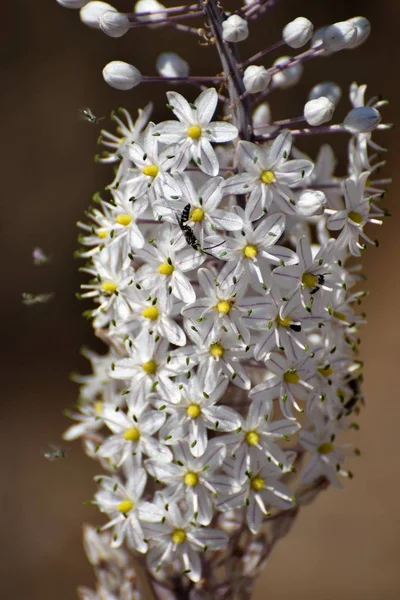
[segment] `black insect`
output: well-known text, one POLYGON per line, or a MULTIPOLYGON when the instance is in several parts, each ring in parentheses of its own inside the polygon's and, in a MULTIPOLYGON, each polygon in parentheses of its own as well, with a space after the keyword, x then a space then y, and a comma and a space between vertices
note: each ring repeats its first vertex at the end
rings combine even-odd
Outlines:
POLYGON ((213 257, 214 259, 215 257, 207 251, 223 244, 223 242, 207 249, 203 249, 199 241, 196 237, 191 227, 187 224, 189 220, 190 215, 190 211, 191 205, 187 204, 183 209, 180 216, 177 216, 178 223, 181 230, 185 238, 187 244, 195 250, 213 257))

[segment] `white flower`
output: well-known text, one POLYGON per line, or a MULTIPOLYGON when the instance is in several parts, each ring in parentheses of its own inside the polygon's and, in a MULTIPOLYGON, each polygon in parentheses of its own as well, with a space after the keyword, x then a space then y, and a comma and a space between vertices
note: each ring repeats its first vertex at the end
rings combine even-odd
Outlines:
POLYGON ((311 38, 313 34, 313 24, 307 18, 299 17, 294 20, 285 26, 282 32, 282 36, 287 45, 293 48, 299 48, 305 45, 311 38))
POLYGON ((103 70, 103 77, 106 83, 112 87, 119 90, 129 90, 140 84, 142 80, 142 76, 139 70, 131 64, 121 61, 112 61, 105 66, 103 70))
POLYGON ((156 126, 153 132, 162 143, 169 144, 179 144, 179 153, 173 169, 180 171, 184 170, 192 159, 203 172, 213 176, 218 175, 219 169, 218 159, 210 143, 223 143, 231 141, 237 137, 238 131, 234 125, 226 122, 210 122, 218 104, 218 94, 214 88, 210 88, 201 93, 191 106, 184 97, 175 92, 167 92, 167 98, 172 110, 180 121, 165 121, 156 126))
POLYGON ((118 38, 123 36, 129 31, 130 27, 130 23, 128 17, 124 14, 118 12, 114 10, 109 10, 101 14, 99 18, 99 26, 102 31, 107 35, 111 37, 118 38))
POLYGON ((222 36, 225 41, 235 43, 243 41, 247 38, 249 34, 248 29, 248 24, 246 20, 242 18, 238 15, 232 15, 225 20, 222 24, 222 36))
POLYGON ((267 70, 263 66, 251 65, 245 69, 243 80, 244 85, 247 92, 253 94, 258 93, 265 90, 268 86, 271 80, 271 76, 267 70))
POLYGON ((335 109, 335 104, 328 98, 322 95, 321 97, 310 100, 305 104, 304 109, 304 116, 308 124, 312 126, 317 126, 322 124, 331 120, 335 109))

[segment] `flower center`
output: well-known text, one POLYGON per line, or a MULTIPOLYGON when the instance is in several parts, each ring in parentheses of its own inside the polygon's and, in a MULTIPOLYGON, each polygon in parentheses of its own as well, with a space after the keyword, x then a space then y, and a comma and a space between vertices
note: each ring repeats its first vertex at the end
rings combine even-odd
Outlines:
POLYGON ((286 327, 286 328, 290 326, 292 322, 292 319, 289 317, 282 318, 278 315, 276 318, 276 322, 278 326, 286 327))
POLYGON ((268 185, 275 182, 276 180, 276 178, 273 172, 269 170, 267 170, 262 172, 260 178, 262 182, 268 185))
POLYGON ((199 405, 197 404, 191 404, 187 407, 187 411, 186 412, 188 417, 190 417, 194 419, 200 416, 201 414, 201 409, 199 405))
POLYGON ((348 214, 348 218, 352 221, 357 224, 361 224, 363 219, 362 215, 359 213, 355 211, 350 211, 348 214))
POLYGON ((284 381, 291 384, 295 384, 299 382, 300 378, 296 370, 292 369, 285 372, 283 377, 284 381))
POLYGON ((302 278, 302 284, 306 287, 310 288, 314 288, 317 286, 318 280, 316 276, 310 273, 303 273, 302 278))
POLYGON ((118 286, 114 282, 110 281, 104 281, 101 286, 101 289, 105 292, 111 294, 115 292, 117 290, 118 286))
POLYGON ((216 306, 217 311, 222 314, 229 314, 229 313, 231 309, 231 303, 230 301, 222 300, 223 301, 219 301, 216 306))
POLYGON ((251 259, 256 257, 258 253, 257 247, 254 245, 248 244, 250 245, 246 245, 243 250, 244 255, 248 258, 251 259))
POLYGON ((184 482, 186 486, 192 487, 196 486, 198 482, 198 476, 196 473, 192 472, 188 472, 185 476, 184 478, 184 482))
POLYGON ((161 263, 158 268, 159 273, 166 276, 170 276, 173 272, 174 270, 174 266, 171 264, 167 262, 163 263, 161 263))
POLYGON ((121 502, 117 505, 117 510, 122 513, 126 514, 127 513, 131 510, 133 509, 133 502, 130 500, 128 499, 121 502))
POLYGON ((131 215, 127 214, 118 214, 116 218, 116 222, 121 225, 125 226, 129 226, 131 223, 133 219, 133 218, 131 215))
POLYGON ((326 442, 317 447, 317 451, 322 455, 325 455, 330 453, 333 451, 334 447, 332 443, 326 442))
POLYGON ((262 478, 258 476, 251 478, 251 488, 256 491, 260 491, 265 488, 265 480, 262 478))
POLYGON ((255 431, 250 431, 249 433, 248 431, 245 437, 245 440, 249 446, 254 446, 258 444, 259 442, 260 437, 258 433, 255 431))
POLYGON ((101 413, 103 409, 103 402, 101 401, 99 401, 94 404, 94 409, 96 413, 101 414, 101 413))
POLYGON ((194 222, 201 222, 203 219, 205 214, 203 209, 199 208, 195 208, 190 214, 190 219, 194 222))
POLYGON ((142 316, 145 318, 153 321, 157 319, 159 315, 159 311, 157 307, 155 306, 149 306, 151 307, 147 307, 142 310, 142 316))
POLYGON ((158 166, 154 165, 148 165, 142 168, 142 174, 154 178, 158 175, 159 170, 158 166))
POLYGON ((175 529, 172 534, 171 538, 174 544, 181 544, 185 542, 186 538, 186 532, 182 529, 175 529))
POLYGON ((157 364, 154 360, 150 360, 142 364, 142 368, 145 372, 146 374, 151 375, 155 373, 157 369, 157 364))
POLYGON ((211 344, 210 349, 210 353, 213 358, 218 359, 216 358, 220 358, 224 355, 224 351, 225 351, 222 345, 218 343, 213 343, 215 344, 211 344))
POLYGON ((324 366, 326 367, 318 368, 318 372, 322 375, 326 377, 332 375, 333 371, 332 367, 329 365, 324 366))
POLYGON ((97 235, 100 239, 104 239, 106 238, 108 234, 107 230, 106 230, 102 229, 104 230, 99 230, 97 231, 97 235))
POLYGON ((198 139, 200 138, 202 134, 202 130, 200 126, 196 125, 192 126, 187 129, 187 135, 192 139, 198 139))
POLYGON ((139 440, 140 438, 140 431, 135 427, 128 429, 124 432, 123 436, 125 440, 135 442, 139 440))

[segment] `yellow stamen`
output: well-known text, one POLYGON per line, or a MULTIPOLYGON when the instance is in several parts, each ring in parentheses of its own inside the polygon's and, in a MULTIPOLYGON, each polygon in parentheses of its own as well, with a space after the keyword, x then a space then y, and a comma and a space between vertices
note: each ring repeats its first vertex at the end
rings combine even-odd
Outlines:
POLYGON ((221 302, 220 300, 216 306, 217 311, 222 314, 229 314, 229 313, 231 309, 231 303, 230 301, 222 300, 221 302))
POLYGON ((348 218, 352 221, 357 224, 361 224, 363 220, 363 218, 361 214, 355 211, 350 211, 348 214, 348 218))
POLYGON ((166 276, 170 276, 173 272, 174 271, 174 267, 173 265, 168 263, 169 262, 164 262, 166 263, 161 263, 158 268, 159 273, 166 276))
POLYGON ((295 384, 299 382, 300 378, 296 370, 290 370, 285 372, 283 377, 284 381, 291 384, 295 384))
POLYGON ((98 230, 97 232, 97 236, 101 239, 105 239, 106 238, 108 234, 107 230, 98 230))
POLYGON ((316 276, 312 274, 308 273, 304 273, 302 277, 302 284, 307 287, 310 288, 315 288, 318 282, 318 280, 316 276))
POLYGON ((258 476, 251 478, 251 488, 256 491, 260 491, 265 488, 265 480, 262 478, 258 476))
POLYGON ((336 318, 342 321, 346 321, 347 320, 345 315, 342 313, 335 311, 333 311, 332 315, 336 318))
POLYGON ((188 472, 185 476, 184 478, 184 482, 186 486, 192 487, 196 486, 198 482, 198 476, 196 473, 192 472, 188 472))
POLYGON ((131 510, 133 509, 133 502, 130 500, 128 499, 121 502, 117 505, 117 510, 122 513, 126 514, 127 513, 131 510))
POLYGON ((172 534, 171 538, 172 538, 173 543, 177 544, 181 544, 185 542, 186 538, 186 532, 182 529, 175 529, 172 534))
POLYGON ((262 172, 260 178, 262 182, 269 185, 270 184, 275 182, 276 180, 276 178, 273 172, 269 170, 262 172))
POLYGON ((111 294, 115 292, 118 288, 117 284, 111 281, 104 281, 101 286, 101 289, 105 292, 111 294))
POLYGON ((256 257, 258 253, 258 250, 256 246, 254 245, 248 244, 250 245, 245 246, 243 250, 244 255, 248 258, 251 259, 256 257))
POLYGON ((318 372, 322 375, 326 377, 332 375, 333 371, 332 367, 329 365, 326 366, 318 369, 318 372))
POLYGON ((187 135, 192 139, 198 139, 200 138, 202 134, 202 130, 200 126, 196 125, 192 126, 187 129, 187 135))
POLYGON ((146 374, 151 375, 155 373, 157 369, 157 364, 154 360, 150 360, 142 364, 142 368, 145 372, 146 374))
POLYGON ((127 214, 118 214, 116 218, 116 222, 121 225, 125 226, 129 226, 131 223, 133 219, 133 218, 131 215, 127 214))
POLYGON ((149 306, 151 307, 147 307, 142 310, 142 316, 146 318, 153 321, 157 319, 159 315, 159 311, 157 307, 155 306, 149 306))
POLYGON ((201 409, 199 405, 195 404, 190 404, 187 408, 187 412, 186 410, 187 416, 188 416, 192 418, 196 418, 200 416, 201 414, 201 409))
POLYGON ((251 431, 246 433, 245 440, 249 446, 253 446, 258 445, 260 437, 258 433, 254 431, 251 431))
POLYGON ((213 343, 215 344, 211 344, 210 349, 210 353, 213 358, 218 359, 216 358, 220 358, 224 355, 224 351, 225 351, 222 345, 218 343, 213 343))
POLYGON ((103 406, 103 402, 101 401, 99 401, 94 404, 94 409, 96 413, 100 414, 102 412, 103 406))
POLYGON ((205 214, 203 209, 199 208, 195 208, 190 214, 190 219, 194 222, 201 222, 203 219, 205 214))
POLYGON ((128 429, 124 432, 123 436, 125 440, 130 441, 137 442, 140 438, 140 431, 135 427, 128 429))
POLYGON ((145 175, 154 178, 156 177, 159 171, 159 170, 158 166, 154 165, 148 165, 144 167, 143 166, 142 173, 145 175))
POLYGON ((333 451, 334 447, 332 443, 326 442, 317 447, 317 451, 322 455, 325 455, 330 453, 333 451))
POLYGON ((292 322, 292 319, 289 317, 282 318, 278 315, 276 318, 276 322, 278 325, 279 326, 286 327, 286 328, 290 326, 292 322))

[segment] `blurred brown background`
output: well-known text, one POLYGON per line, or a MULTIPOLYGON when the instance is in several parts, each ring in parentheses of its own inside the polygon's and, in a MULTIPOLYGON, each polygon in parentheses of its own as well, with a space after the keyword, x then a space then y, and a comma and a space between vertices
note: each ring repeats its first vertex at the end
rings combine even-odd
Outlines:
MULTIPOLYGON (((77 584, 91 584, 92 576, 81 547, 81 524, 86 521, 97 522, 97 510, 82 503, 93 495, 96 466, 82 454, 78 442, 69 449, 67 460, 50 463, 40 453, 51 442, 56 442, 68 424, 61 411, 75 401, 76 387, 67 380, 70 371, 87 369, 77 350, 83 344, 95 345, 89 324, 79 316, 84 307, 73 296, 82 280, 72 255, 76 245, 76 221, 82 217, 93 193, 110 180, 110 170, 92 163, 99 128, 78 120, 78 109, 87 105, 99 116, 122 104, 134 112, 152 97, 159 101, 155 119, 163 117, 164 88, 143 86, 129 93, 112 90, 102 82, 101 69, 111 59, 126 59, 148 74, 154 73, 154 60, 161 50, 176 50, 192 61, 192 73, 207 74, 215 69, 215 52, 213 48, 200 51, 194 38, 169 31, 134 30, 132 35, 116 41, 79 24, 77 12, 64 10, 53 0, 8 0, 1 34, 2 211, 1 224, 3 357, 0 470, 1 537, 0 546, 0 598, 15 600, 72 600, 77 584), (56 292, 56 300, 47 306, 23 307, 19 299, 22 292, 56 292), (39 268, 32 267, 31 251, 37 244, 53 254, 53 264, 39 268)), ((377 234, 381 243, 380 249, 368 248, 364 263, 371 295, 365 303, 369 319, 362 345, 369 404, 361 419, 361 432, 355 436, 363 456, 352 466, 356 476, 343 492, 331 490, 303 512, 290 536, 278 545, 257 588, 256 598, 297 599, 347 600, 398 599, 400 595, 400 521, 398 505, 400 463, 397 438, 400 409, 398 386, 398 364, 400 353, 398 309, 400 244, 397 222, 400 216, 396 196, 400 189, 398 136, 395 130, 384 137, 391 151, 386 172, 396 177, 387 203, 394 214, 377 234)), ((384 120, 395 121, 400 91, 398 80, 400 2, 396 0, 361 0, 309 1, 284 0, 253 28, 246 55, 277 39, 282 26, 300 14, 308 17, 318 26, 362 13, 373 22, 373 32, 366 46, 308 65, 300 86, 272 98, 275 118, 297 115, 312 84, 329 79, 347 86, 352 80, 369 84, 369 96, 381 93, 392 100, 384 120)), ((116 1, 119 10, 129 10, 132 2, 116 1)), ((315 148, 315 142, 299 146, 305 150, 315 148)), ((335 141, 343 154, 343 139, 335 141)))

